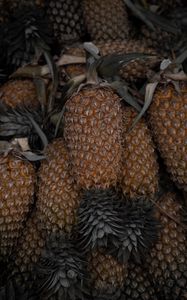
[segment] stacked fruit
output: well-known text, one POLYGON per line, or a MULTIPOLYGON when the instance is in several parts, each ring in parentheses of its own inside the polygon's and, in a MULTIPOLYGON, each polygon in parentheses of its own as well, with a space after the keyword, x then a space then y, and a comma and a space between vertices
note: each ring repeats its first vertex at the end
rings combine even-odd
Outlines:
POLYGON ((97 1, 89 0, 75 1, 71 0, 25 1, 0 1, 1 38, 0 77, 0 260, 1 271, 0 280, 0 300, 33 299, 111 299, 174 300, 187 298, 187 256, 186 223, 187 163, 187 89, 185 69, 185 54, 173 64, 168 60, 163 60, 162 53, 171 59, 180 51, 178 41, 186 38, 182 30, 185 18, 185 9, 180 22, 173 18, 171 10, 177 6, 185 7, 182 1, 160 2, 155 5, 155 1, 97 1), (161 50, 159 31, 166 37, 161 50), (168 17, 163 31, 164 16, 167 12, 168 17))

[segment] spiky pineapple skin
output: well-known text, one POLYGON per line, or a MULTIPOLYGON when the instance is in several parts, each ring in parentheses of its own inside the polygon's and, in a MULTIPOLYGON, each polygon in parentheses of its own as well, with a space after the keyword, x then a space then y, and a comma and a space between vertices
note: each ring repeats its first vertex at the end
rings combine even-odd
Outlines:
POLYGON ((182 294, 186 291, 187 277, 186 233, 182 222, 182 207, 178 197, 175 193, 167 192, 158 200, 157 204, 157 208, 156 217, 161 222, 161 227, 158 241, 152 249, 147 257, 148 270, 157 291, 163 295, 164 299, 179 299, 182 294))
POLYGON ((77 221, 76 215, 80 200, 80 192, 73 178, 70 173, 70 161, 68 152, 65 146, 64 140, 60 138, 53 141, 48 147, 46 154, 47 160, 42 162, 39 172, 38 193, 37 209, 40 216, 41 222, 47 233, 62 231, 62 232, 71 233, 73 226, 75 226, 77 221))
POLYGON ((82 14, 82 5, 76 0, 47 0, 45 5, 47 14, 52 26, 55 38, 60 44, 64 45, 64 43, 71 43, 80 40, 84 34, 84 26, 82 14))
POLYGON ((34 191, 35 189, 36 176, 34 167, 28 162, 15 157, 10 154, 8 154, 5 158, 2 154, 0 157, 0 172, 1 176, 0 195, 1 204, 0 211, 0 230, 1 234, 0 243, 0 256, 9 256, 15 248, 19 237, 23 228, 23 223, 27 218, 30 207, 33 202, 34 191))
POLYGON ((21 80, 17 79, 15 80, 11 80, 7 82, 2 86, 0 88, 0 102, 12 108, 16 108, 16 106, 22 106, 35 109, 35 108, 39 107, 39 102, 37 98, 36 88, 35 85, 32 80, 25 79, 21 80))
POLYGON ((172 50, 175 50, 175 47, 177 43, 180 39, 181 37, 172 33, 168 32, 157 26, 155 31, 152 30, 143 25, 141 29, 141 33, 143 36, 144 37, 143 40, 147 45, 147 46, 152 48, 159 53, 160 53, 161 56, 166 57, 172 57, 172 50), (161 44, 162 46, 162 47, 160 46, 161 44))
POLYGON ((128 37, 129 33, 129 23, 125 5, 122 0, 113 1, 113 0, 102 1, 96 0, 83 0, 83 8, 85 23, 87 27, 88 32, 90 35, 92 40, 101 40, 103 41, 120 39, 122 40, 127 37, 128 37))
POLYGON ((182 82, 180 84, 180 93, 177 92, 172 84, 160 85, 156 90, 154 94, 153 100, 148 112, 149 117, 149 121, 152 131, 153 136, 162 157, 166 165, 167 169, 171 175, 173 180, 177 185, 185 190, 187 189, 187 163, 186 156, 187 150, 186 137, 187 123, 186 125, 187 113, 187 87, 186 83, 182 82))
POLYGON ((88 189, 93 187, 106 188, 116 185, 120 173, 121 161, 121 127, 122 117, 120 99, 110 88, 85 88, 78 93, 73 95, 66 103, 64 117, 64 135, 68 150, 69 150, 72 167, 72 173, 78 185, 83 188, 88 189))
POLYGON ((15 255, 15 268, 13 271, 13 273, 18 271, 22 273, 28 272, 32 272, 36 263, 37 263, 40 257, 42 251, 45 245, 45 236, 42 231, 42 225, 40 220, 40 216, 36 210, 34 210, 31 215, 27 221, 25 228, 22 230, 22 234, 18 241, 18 243, 15 255))
POLYGON ((157 300, 156 292, 153 286, 151 279, 146 269, 141 265, 130 261, 128 264, 128 276, 124 283, 123 296, 124 294, 126 300, 136 300, 134 299, 143 300, 147 300, 151 299, 153 300, 157 300))
POLYGON ((135 108, 124 106, 123 109, 123 153, 122 174, 121 185, 123 193, 127 196, 132 199, 141 196, 154 196, 154 195, 158 189, 158 182, 159 178, 158 173, 158 169, 157 156, 155 152, 155 147, 151 138, 151 134, 145 121, 143 118, 130 130, 131 126, 137 115, 135 108))
POLYGON ((20 0, 22 1, 18 0, 7 0, 7 6, 10 14, 12 14, 16 13, 18 9, 22 8, 23 6, 27 6, 32 8, 35 7, 44 7, 44 5, 45 1, 43 0, 20 0))
POLYGON ((105 254, 103 249, 99 249, 101 250, 94 251, 91 253, 88 259, 88 269, 90 273, 91 278, 92 294, 95 296, 102 295, 107 295, 114 294, 122 289, 123 286, 128 274, 127 272, 127 268, 125 265, 121 264, 114 258, 110 255, 109 254, 105 254))

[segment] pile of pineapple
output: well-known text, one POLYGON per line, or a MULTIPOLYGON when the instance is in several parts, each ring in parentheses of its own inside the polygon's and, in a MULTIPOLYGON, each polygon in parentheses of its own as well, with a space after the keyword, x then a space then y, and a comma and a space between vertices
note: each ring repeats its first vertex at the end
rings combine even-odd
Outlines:
POLYGON ((43 299, 92 300, 182 300, 187 299, 187 145, 187 117, 186 28, 187 7, 185 1, 179 0, 165 1, 91 0, 0 0, 0 222, 0 300, 38 300, 43 299))

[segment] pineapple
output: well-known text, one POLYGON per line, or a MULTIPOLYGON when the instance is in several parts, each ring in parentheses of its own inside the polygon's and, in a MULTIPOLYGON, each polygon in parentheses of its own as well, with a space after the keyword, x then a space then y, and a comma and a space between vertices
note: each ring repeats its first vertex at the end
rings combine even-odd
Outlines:
POLYGON ((0 159, 0 171, 1 175, 0 196, 0 203, 1 201, 0 210, 0 256, 5 257, 9 256, 16 247, 19 238, 21 234, 23 229, 24 223, 27 219, 28 213, 33 202, 36 178, 35 168, 33 166, 30 162, 22 160, 10 153, 5 156, 1 154, 0 159))
POLYGON ((83 9, 85 22, 87 29, 88 33, 89 33, 92 40, 101 41, 115 40, 119 39, 122 40, 128 37, 130 28, 129 23, 128 17, 125 5, 123 0, 101 0, 103 1, 97 0, 83 0, 83 9))
POLYGON ((39 170, 38 195, 37 207, 41 222, 48 234, 55 232, 61 231, 65 233, 70 234, 77 221, 76 214, 80 201, 80 192, 70 173, 70 164, 69 155, 64 142, 62 138, 60 138, 55 140, 50 144, 48 146, 45 153, 47 160, 42 162, 39 170))
POLYGON ((167 192, 161 196, 157 202, 157 208, 156 217, 160 222, 162 227, 161 227, 158 240, 156 244, 152 248, 146 260, 149 271, 150 277, 153 281, 155 288, 157 288, 157 292, 161 293, 164 299, 179 299, 187 290, 187 248, 185 227, 182 218, 183 211, 180 203, 180 199, 177 194, 171 192, 167 192))
POLYGON ((10 14, 14 14, 16 13, 18 9, 22 8, 23 6, 27 6, 32 8, 36 6, 40 7, 44 7, 45 1, 46 0, 6 0, 9 11, 10 14))
POLYGON ((152 55, 156 55, 146 61, 140 60, 133 61, 128 64, 125 66, 120 70, 120 74, 125 80, 130 81, 136 81, 141 79, 145 79, 149 74, 152 67, 153 68, 157 65, 159 60, 155 56, 157 55, 156 51, 152 48, 149 48, 146 41, 129 39, 127 39, 122 41, 118 40, 114 41, 106 41, 105 43, 101 42, 97 42, 96 45, 99 49, 102 56, 103 56, 115 53, 120 54, 131 53, 135 52, 136 53, 144 53, 152 55))
POLYGON ((97 298, 101 299, 107 297, 109 299, 118 298, 120 295, 125 281, 128 275, 127 266, 119 263, 117 260, 110 255, 104 253, 106 252, 102 249, 95 251, 91 252, 88 259, 88 270, 90 274, 91 278, 91 285, 92 295, 97 298))
POLYGON ((174 84, 171 83, 159 84, 155 90, 151 105, 148 111, 149 119, 149 123, 151 127, 153 136, 162 157, 166 165, 168 171, 171 175, 173 180, 177 185, 187 191, 187 161, 186 156, 187 150, 186 137, 187 123, 186 125, 187 113, 186 107, 187 103, 187 86, 185 82, 180 82, 179 87, 180 91, 176 91, 174 84))
POLYGON ((86 87, 77 93, 73 94, 66 103, 64 117, 64 136, 70 156, 73 176, 80 187, 85 189, 96 188, 108 188, 116 185, 120 174, 122 146, 121 128, 122 122, 122 114, 119 96, 110 88, 97 87, 93 88, 86 87))
POLYGON ((144 119, 142 119, 137 123, 133 129, 129 130, 133 122, 137 115, 137 113, 133 107, 124 106, 123 109, 123 159, 122 170, 121 187, 124 194, 131 199, 133 199, 142 196, 152 196, 157 192, 158 186, 158 168, 157 157, 155 152, 155 148, 151 138, 151 134, 144 119))
POLYGON ((17 108, 15 107, 23 106, 29 108, 35 109, 39 107, 39 103, 38 99, 35 85, 33 81, 29 79, 22 79, 24 80, 18 79, 13 79, 15 80, 10 80, 4 84, 0 87, 0 102, 12 108, 17 108))
MULTIPOLYGON (((119 73, 124 80, 135 82, 144 79, 149 75, 151 68, 154 68, 158 63, 158 58, 156 58, 156 52, 152 48, 148 48, 146 43, 138 40, 128 39, 124 40, 119 40, 102 42, 94 42, 100 51, 101 56, 113 54, 139 53, 144 53, 152 55, 153 53, 153 58, 145 61, 139 60, 133 61, 126 65, 122 67, 119 73)), ((70 64, 65 67, 67 74, 72 77, 85 73, 85 64, 70 64)), ((76 47, 78 48, 70 48, 66 50, 66 54, 73 55, 79 57, 84 57, 85 53, 83 49, 76 47)))
POLYGON ((146 269, 141 265, 130 261, 128 264, 128 276, 126 280, 125 281, 123 292, 124 299, 129 300, 136 300, 134 299, 141 300, 145 300, 147 299, 156 300, 160 298, 157 298, 156 292, 153 286, 151 279, 146 269))
POLYGON ((46 9, 46 12, 51 23, 51 27, 53 28, 54 35, 57 41, 62 45, 64 45, 64 43, 71 43, 77 41, 79 41, 84 35, 84 26, 82 14, 82 7, 81 3, 77 0, 47 0, 45 5, 46 9))
POLYGON ((35 267, 35 264, 39 261, 42 251, 43 248, 44 250, 45 242, 45 236, 42 231, 42 225, 40 221, 40 216, 36 210, 33 210, 32 213, 28 219, 24 229, 22 230, 22 234, 19 239, 18 242, 17 248, 14 256, 15 264, 14 269, 12 273, 17 273, 17 271, 21 272, 23 275, 26 274, 32 273, 35 267))
POLYGON ((176 34, 164 30, 158 26, 154 26, 157 28, 154 31, 149 28, 147 28, 145 24, 141 28, 141 34, 143 37, 143 43, 146 43, 148 47, 150 47, 154 49, 162 56, 167 58, 168 57, 172 57, 172 51, 175 51, 176 49, 177 44, 179 41, 181 37, 176 34), (161 44, 162 46, 162 47, 160 46, 161 44))

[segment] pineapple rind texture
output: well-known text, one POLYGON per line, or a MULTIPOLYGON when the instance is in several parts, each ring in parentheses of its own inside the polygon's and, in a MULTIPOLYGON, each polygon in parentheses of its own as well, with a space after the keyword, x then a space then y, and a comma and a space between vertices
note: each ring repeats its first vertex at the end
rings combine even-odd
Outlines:
POLYGON ((15 255, 15 271, 19 270, 19 272, 33 272, 35 265, 38 261, 45 245, 45 241, 40 222, 40 218, 39 214, 35 211, 33 211, 33 212, 29 219, 28 220, 26 225, 22 232, 22 236, 19 239, 18 244, 15 255))
POLYGON ((121 135, 122 117, 120 99, 110 88, 99 88, 89 88, 83 89, 78 93, 74 94, 67 102, 65 106, 64 121, 64 135, 70 157, 72 168, 72 173, 78 185, 84 189, 95 188, 108 188, 116 185, 119 178, 121 165, 121 155, 122 151, 121 144, 121 135))
POLYGON ((157 203, 158 206, 156 216, 160 222, 162 226, 159 233, 159 238, 157 242, 151 250, 147 258, 147 263, 150 275, 158 292, 163 294, 164 299, 168 300, 171 299, 178 299, 186 291, 187 281, 187 264, 186 233, 182 221, 182 215, 183 211, 177 195, 171 192, 169 192, 160 197, 157 203))
POLYGON ((5 83, 0 89, 0 102, 1 102, 6 105, 13 108, 20 106, 22 106, 35 109, 35 108, 39 107, 39 102, 37 96, 35 83, 31 80, 25 79, 21 80, 17 79, 15 80, 11 80, 5 83))
POLYGON ((70 174, 70 165, 69 154, 65 146, 64 140, 60 138, 55 140, 50 144, 46 150, 46 160, 41 163, 41 166, 39 171, 38 194, 37 208, 39 213, 42 225, 48 233, 62 231, 62 232, 71 233, 72 229, 76 225, 77 219, 76 215, 80 200, 80 194, 76 184, 75 184, 74 180, 70 174))
POLYGON ((47 0, 46 3, 46 8, 47 14, 52 26, 54 34, 55 37, 60 44, 64 45, 64 43, 71 43, 80 40, 84 34, 84 25, 82 13, 82 6, 80 2, 76 0, 47 0))
POLYGON ((117 291, 122 289, 128 274, 126 265, 124 265, 118 262, 115 258, 108 254, 105 254, 103 250, 96 250, 98 251, 93 251, 90 255, 88 259, 88 267, 91 277, 92 288, 92 292, 94 296, 99 295, 106 295, 115 294, 117 291))
POLYGON ((121 185, 123 193, 127 196, 132 199, 141 196, 154 196, 158 189, 158 169, 157 156, 155 151, 155 147, 152 140, 151 135, 145 120, 143 118, 136 124, 134 128, 129 131, 133 122, 137 115, 137 113, 134 108, 130 107, 123 107, 123 153, 122 174, 121 185))
POLYGON ((186 157, 187 153, 187 145, 186 140, 187 124, 186 119, 187 121, 187 87, 186 83, 182 82, 180 84, 180 93, 176 91, 176 90, 173 84, 159 85, 154 94, 153 100, 148 112, 149 116, 149 121, 152 131, 153 136, 162 157, 169 173, 171 174, 173 180, 177 185, 187 191, 187 161, 186 157))
POLYGON ((22 232, 23 228, 23 222, 26 221, 30 208, 33 203, 34 191, 35 190, 36 176, 34 167, 28 161, 24 161, 9 154, 6 157, 1 155, 0 158, 0 172, 1 176, 0 195, 1 204, 0 209, 0 256, 6 256, 10 255, 12 251, 16 248, 17 241, 22 232))
POLYGON ((85 23, 87 27, 88 32, 90 35, 92 40, 102 41, 113 40, 119 39, 122 40, 128 37, 129 33, 129 23, 125 5, 123 0, 109 0, 105 1, 95 0, 83 0, 83 7, 85 23))
POLYGON ((136 300, 134 299, 141 300, 157 300, 156 292, 154 288, 153 284, 146 269, 141 265, 133 262, 129 262, 128 265, 128 276, 125 281, 123 292, 123 296, 124 295, 126 300, 136 300))

